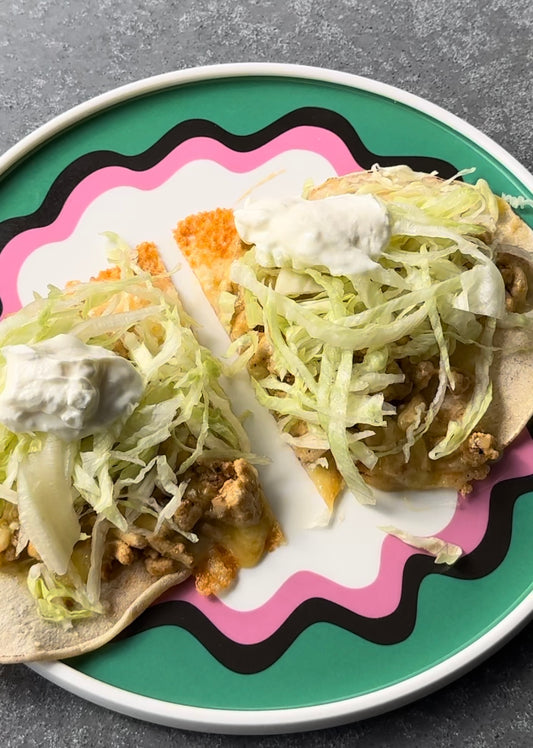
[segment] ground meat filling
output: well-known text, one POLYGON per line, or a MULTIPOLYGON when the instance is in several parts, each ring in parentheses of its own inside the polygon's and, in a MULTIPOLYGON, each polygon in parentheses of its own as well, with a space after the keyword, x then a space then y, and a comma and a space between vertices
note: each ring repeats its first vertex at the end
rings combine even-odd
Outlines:
MULTIPOLYGON (((489 473, 490 463, 499 457, 496 441, 492 435, 479 432, 473 432, 458 450, 446 457, 431 461, 428 455, 439 440, 445 436, 449 423, 460 419, 471 397, 474 383, 472 374, 452 366, 453 388, 449 387, 438 411, 426 433, 418 439, 412 448, 407 462, 402 448, 410 428, 425 415, 437 391, 439 375, 439 362, 437 357, 415 362, 408 358, 391 362, 387 372, 403 375, 403 381, 390 385, 384 392, 385 400, 396 407, 397 417, 388 419, 388 425, 373 437, 367 438, 366 443, 384 454, 372 470, 357 464, 367 483, 382 490, 420 489, 442 487, 452 488, 462 493, 470 493, 473 481, 483 479, 489 473)), ((256 379, 276 373, 272 347, 264 334, 260 332, 258 348, 250 361, 250 372, 256 379)), ((508 291, 517 306, 521 303, 522 296, 527 293, 527 280, 524 291, 523 270, 514 266, 508 268, 508 291)), ((294 451, 304 465, 309 469, 321 458, 330 454, 325 450, 295 447, 294 451)), ((298 421, 291 429, 292 436, 303 436, 307 431, 306 424, 298 421)))
POLYGON ((0 529, 0 565, 14 561, 16 558, 16 550, 18 539, 18 523, 12 523, 10 524, 2 522, 0 529))
POLYGON ((385 453, 371 471, 360 465, 361 471, 368 483, 382 490, 421 489, 432 487, 452 488, 464 494, 472 490, 472 481, 486 478, 491 463, 499 457, 495 436, 481 432, 473 432, 461 446, 451 454, 436 460, 431 460, 428 455, 440 439, 445 436, 449 423, 460 419, 470 399, 474 383, 471 374, 452 367, 454 389, 448 388, 440 408, 428 429, 413 446, 407 463, 402 449, 394 446, 404 444, 407 431, 420 421, 420 415, 426 413, 437 389, 439 368, 437 360, 431 359, 414 363, 409 361, 401 362, 409 392, 408 398, 391 400, 397 409, 397 416, 371 444, 385 453))
POLYGON ((506 296, 506 308, 508 312, 515 312, 519 313, 525 311, 528 291, 528 281, 524 263, 518 258, 509 254, 502 254, 496 263, 504 281, 506 296))
MULTIPOLYGON (((103 581, 111 579, 120 568, 141 560, 149 574, 157 578, 186 569, 196 573, 205 561, 209 572, 208 579, 201 578, 207 593, 227 586, 237 573, 239 565, 229 550, 222 545, 217 544, 226 531, 230 533, 237 528, 254 528, 267 519, 257 472, 253 466, 243 458, 232 461, 216 460, 203 464, 196 464, 183 476, 188 483, 184 496, 170 523, 165 523, 154 533, 155 519, 145 514, 136 520, 136 529, 123 532, 112 526, 107 532, 101 573, 103 581), (189 533, 198 534, 199 542, 194 542, 186 537, 189 533)), ((17 561, 41 560, 30 542, 17 553, 19 537, 19 525, 16 507, 9 506, 4 512, 0 526, 0 566, 17 561)), ((73 559, 82 576, 88 573, 90 558, 90 546, 88 541, 81 541, 75 548, 73 559)), ((87 512, 81 520, 81 530, 89 536, 93 530, 96 517, 88 506, 87 512)), ((265 535, 265 543, 274 542, 276 538, 265 535)), ((166 500, 160 495, 159 502, 166 500)))
POLYGON ((190 482, 184 498, 175 514, 175 522, 180 529, 191 530, 201 517, 222 521, 227 524, 240 527, 256 524, 260 521, 263 511, 263 505, 260 497, 257 470, 245 460, 241 458, 234 461, 217 461, 205 466, 200 466, 192 470, 190 482))
POLYGON ((140 532, 122 532, 115 528, 110 530, 106 539, 105 552, 102 567, 102 578, 107 581, 113 576, 120 566, 128 566, 138 560, 142 560, 147 571, 153 576, 158 577, 173 573, 185 568, 192 569, 193 557, 187 550, 182 538, 177 533, 164 525, 157 534, 148 531, 140 532))
POLYGON ((199 553, 205 552, 205 543, 195 543, 186 538, 184 534, 194 533, 202 528, 201 536, 205 535, 203 522, 231 528, 257 525, 263 517, 264 507, 259 486, 257 470, 245 460, 241 458, 233 461, 215 461, 205 464, 197 464, 183 476, 188 485, 183 498, 172 519, 174 527, 165 523, 156 534, 141 528, 139 532, 122 533, 115 529, 111 530, 107 541, 102 576, 107 579, 113 574, 118 565, 128 565, 139 559, 143 560, 146 569, 152 576, 159 577, 185 569, 196 569, 199 553))
POLYGON ((31 543, 27 543, 23 549, 18 548, 19 544, 20 527, 17 506, 6 502, 2 514, 0 521, 0 567, 6 564, 10 564, 21 557, 25 560, 34 559, 39 560, 39 556, 31 543))
POLYGON ((324 449, 319 449, 321 450, 310 448, 297 447, 293 450, 301 462, 305 465, 311 466, 314 464, 327 453, 328 450, 324 449))

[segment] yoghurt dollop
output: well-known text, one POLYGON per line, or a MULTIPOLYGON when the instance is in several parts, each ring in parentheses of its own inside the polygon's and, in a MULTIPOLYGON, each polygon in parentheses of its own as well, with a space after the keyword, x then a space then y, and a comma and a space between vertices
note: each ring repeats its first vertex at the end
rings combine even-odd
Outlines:
POLYGON ((234 211, 235 224, 240 237, 245 243, 255 245, 256 262, 263 267, 290 267, 296 270, 304 270, 309 267, 325 268, 334 276, 350 276, 373 269, 390 238, 390 221, 386 206, 374 196, 369 194, 343 194, 310 201, 300 197, 259 200, 234 211))
POLYGON ((6 360, 6 373, 5 386, 0 396, 0 422, 15 433, 44 432, 53 434, 66 441, 72 441, 105 429, 121 416, 128 416, 139 402, 143 392, 143 379, 128 360, 100 346, 86 344, 73 334, 62 334, 32 345, 20 345, 4 346, 2 353, 6 360))

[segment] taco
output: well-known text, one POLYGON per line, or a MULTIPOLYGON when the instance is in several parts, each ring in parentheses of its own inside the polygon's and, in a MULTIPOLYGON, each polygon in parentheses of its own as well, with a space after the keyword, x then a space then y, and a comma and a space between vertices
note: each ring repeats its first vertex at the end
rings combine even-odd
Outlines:
POLYGON ((118 264, 85 283, 71 282, 64 291, 55 288, 0 323, 0 623, 3 634, 0 646, 1 663, 64 658, 94 650, 115 636, 167 589, 192 576, 200 593, 213 595, 233 583, 241 567, 252 566, 282 541, 282 533, 263 494, 246 435, 219 382, 222 366, 195 338, 192 327, 154 244, 141 244, 134 253, 115 238, 110 258, 118 264))
POLYGON ((316 187, 307 187, 304 196, 250 202, 238 210, 220 209, 187 217, 178 223, 174 237, 195 272, 205 292, 234 341, 230 349, 249 370, 259 401, 276 416, 281 437, 291 445, 330 508, 344 484, 363 502, 374 503, 373 487, 384 490, 451 488, 465 494, 471 491, 472 483, 485 477, 505 446, 522 430, 533 411, 533 337, 527 312, 531 307, 533 232, 482 179, 471 185, 458 177, 446 180, 405 167, 378 168, 333 178, 316 187))

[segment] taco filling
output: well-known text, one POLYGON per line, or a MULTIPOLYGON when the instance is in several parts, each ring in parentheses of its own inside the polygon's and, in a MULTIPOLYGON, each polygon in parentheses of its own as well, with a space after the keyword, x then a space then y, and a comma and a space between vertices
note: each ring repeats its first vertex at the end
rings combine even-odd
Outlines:
POLYGON ((165 589, 191 575, 201 593, 215 594, 232 583, 241 567, 252 566, 281 542, 282 534, 262 492, 247 437, 220 384, 221 364, 198 342, 154 245, 144 243, 133 253, 115 238, 111 258, 118 264, 86 283, 72 282, 64 291, 55 288, 0 323, 0 581, 4 593, 1 617, 6 642, 0 649, 0 661, 76 655, 103 643, 140 612, 165 589))
POLYGON ((379 168, 331 179, 301 196, 251 202, 236 210, 222 209, 189 217, 179 223, 174 235, 234 341, 230 350, 249 369, 258 399, 276 417, 282 438, 291 445, 330 507, 344 484, 363 502, 374 502, 372 486, 388 491, 448 487, 468 494, 474 481, 484 478, 506 444, 522 429, 533 409, 531 391, 530 270, 533 244, 531 231, 481 179, 472 185, 457 178, 446 181, 402 167, 379 168))

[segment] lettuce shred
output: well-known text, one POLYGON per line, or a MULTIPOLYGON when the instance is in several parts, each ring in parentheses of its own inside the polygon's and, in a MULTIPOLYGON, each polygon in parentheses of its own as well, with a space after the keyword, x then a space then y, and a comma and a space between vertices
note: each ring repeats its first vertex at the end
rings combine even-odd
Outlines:
POLYGON ((502 197, 512 208, 521 210, 527 208, 533 208, 533 199, 526 197, 522 195, 518 195, 502 194, 502 197))
POLYGON ((383 526, 379 528, 387 534, 396 537, 411 547, 422 550, 435 557, 435 564, 453 565, 463 555, 463 551, 461 547, 455 544, 434 536, 419 536, 393 526, 383 526))

